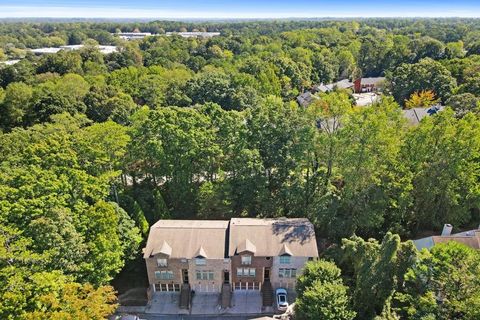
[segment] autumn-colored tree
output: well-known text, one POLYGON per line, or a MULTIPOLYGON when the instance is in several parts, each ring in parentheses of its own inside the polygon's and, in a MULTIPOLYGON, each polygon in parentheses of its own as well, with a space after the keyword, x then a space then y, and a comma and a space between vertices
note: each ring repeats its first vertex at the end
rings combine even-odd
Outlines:
POLYGON ((424 90, 420 91, 417 91, 412 94, 409 99, 405 101, 405 109, 420 108, 427 108, 432 106, 438 103, 440 99, 437 99, 435 94, 434 91, 430 90, 424 90))

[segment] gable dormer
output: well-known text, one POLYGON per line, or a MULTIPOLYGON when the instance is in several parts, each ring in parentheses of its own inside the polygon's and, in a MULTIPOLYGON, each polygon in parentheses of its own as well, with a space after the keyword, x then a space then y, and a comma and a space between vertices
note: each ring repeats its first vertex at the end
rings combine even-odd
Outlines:
POLYGON ((279 252, 279 258, 280 264, 290 264, 291 262, 291 257, 293 256, 292 252, 289 247, 285 244, 283 244, 283 245, 279 252))
POLYGON ((257 250, 256 247, 249 239, 246 239, 240 243, 237 247, 236 250, 236 254, 239 254, 243 252, 251 252, 254 256, 257 250))

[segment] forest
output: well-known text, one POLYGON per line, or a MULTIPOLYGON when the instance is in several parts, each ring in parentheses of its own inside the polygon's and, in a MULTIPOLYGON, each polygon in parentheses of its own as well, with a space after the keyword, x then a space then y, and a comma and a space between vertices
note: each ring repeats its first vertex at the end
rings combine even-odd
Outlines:
POLYGON ((324 260, 310 264, 299 280, 298 317, 305 319, 476 319, 480 318, 480 253, 458 244, 441 245, 428 252, 418 252, 408 240, 438 233, 446 222, 462 230, 477 228, 480 222, 480 19, 344 19, 340 20, 219 22, 192 23, 161 21, 138 23, 116 22, 0 22, 0 243, 0 319, 103 319, 116 308, 116 295, 110 281, 139 257, 150 226, 159 219, 228 219, 232 217, 308 217, 314 224, 324 260), (386 77, 382 98, 370 106, 355 106, 351 91, 341 90, 318 94, 318 100, 304 108, 295 98, 316 84, 366 77, 386 77), (447 108, 413 126, 401 115, 404 109, 429 107, 437 103, 447 108), (164 35, 171 31, 214 31, 222 34, 212 38, 186 38, 164 35), (85 44, 81 50, 35 55, 29 49, 85 44), (113 35, 119 32, 153 32, 143 40, 125 41, 113 35), (99 52, 97 45, 117 45, 119 51, 106 55, 99 52), (11 65, 1 61, 21 60, 11 65))

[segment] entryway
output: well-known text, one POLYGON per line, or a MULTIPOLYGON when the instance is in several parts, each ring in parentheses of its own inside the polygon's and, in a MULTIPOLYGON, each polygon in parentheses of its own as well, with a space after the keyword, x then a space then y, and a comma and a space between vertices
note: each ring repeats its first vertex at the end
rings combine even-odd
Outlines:
POLYGON ((182 274, 183 284, 187 284, 189 283, 188 270, 189 269, 182 269, 182 274))
POLYGON ((270 281, 270 268, 265 268, 264 271, 264 281, 270 281))

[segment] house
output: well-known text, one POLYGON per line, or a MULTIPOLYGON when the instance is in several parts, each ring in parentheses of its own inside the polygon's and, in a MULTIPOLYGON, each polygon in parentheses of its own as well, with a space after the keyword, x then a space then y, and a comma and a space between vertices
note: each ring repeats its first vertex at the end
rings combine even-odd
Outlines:
POLYGON ((439 112, 443 111, 446 107, 440 105, 436 105, 429 108, 414 108, 410 109, 402 110, 404 116, 407 120, 409 124, 414 125, 418 125, 424 117, 431 116, 438 113, 439 112))
POLYGON ((151 227, 146 246, 143 252, 146 264, 149 283, 153 292, 180 291, 181 284, 188 284, 192 290, 200 292, 220 292, 222 283, 230 281, 230 260, 225 256, 228 221, 173 220, 160 220, 151 227))
POLYGON ((336 89, 351 89, 354 87, 354 83, 347 79, 344 79, 337 82, 332 83, 328 84, 321 84, 313 87, 313 91, 320 92, 330 92, 335 90, 336 89))
POLYGON ((311 104, 314 100, 319 99, 319 97, 314 95, 309 91, 307 91, 297 97, 297 101, 301 106, 306 107, 311 104))
POLYGON ((296 276, 300 274, 306 262, 318 257, 318 252, 313 225, 306 219, 268 219, 234 218, 228 221, 178 220, 160 220, 151 227, 146 246, 143 250, 151 293, 191 290, 198 292, 221 293, 225 291, 246 290, 253 290, 265 292, 262 288, 266 284, 271 290, 282 287, 292 291, 295 287, 296 276))
POLYGON ((476 249, 480 249, 480 229, 472 230, 454 234, 451 234, 453 226, 449 224, 445 224, 441 235, 437 236, 432 236, 419 239, 413 241, 417 249, 421 250, 425 248, 429 250, 435 245, 439 243, 445 243, 451 241, 462 243, 472 248, 476 249))
POLYGON ((294 290, 296 282, 296 276, 300 274, 306 262, 318 257, 318 252, 313 225, 305 218, 293 219, 268 219, 232 218, 230 222, 229 243, 229 255, 231 259, 232 279, 232 286, 234 290, 260 290, 263 284, 267 282, 271 283, 273 289, 282 288, 294 290))
POLYGON ((354 92, 357 93, 376 92, 380 90, 382 85, 385 81, 385 77, 373 77, 369 78, 360 78, 354 81, 354 92))

